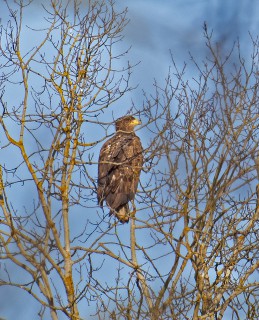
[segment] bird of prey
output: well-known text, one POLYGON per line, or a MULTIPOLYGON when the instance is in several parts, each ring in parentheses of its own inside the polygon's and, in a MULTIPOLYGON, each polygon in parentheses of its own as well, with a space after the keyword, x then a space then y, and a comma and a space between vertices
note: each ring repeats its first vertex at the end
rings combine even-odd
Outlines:
POLYGON ((115 123, 116 132, 114 136, 104 143, 100 152, 98 166, 98 186, 97 193, 98 203, 102 208, 104 200, 110 209, 110 214, 114 214, 122 223, 128 222, 130 217, 129 202, 133 200, 135 196, 143 163, 143 149, 139 138, 134 131, 135 126, 141 124, 140 121, 132 116, 125 116, 116 120, 115 123))

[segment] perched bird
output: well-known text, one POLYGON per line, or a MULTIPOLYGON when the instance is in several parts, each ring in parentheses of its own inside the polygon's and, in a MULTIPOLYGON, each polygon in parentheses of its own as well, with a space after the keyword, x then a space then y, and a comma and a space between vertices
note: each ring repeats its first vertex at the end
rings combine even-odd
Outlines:
POLYGON ((104 199, 107 205, 110 209, 110 214, 114 214, 122 223, 128 222, 130 214, 128 202, 134 199, 138 184, 139 178, 143 163, 143 149, 139 137, 135 134, 134 129, 135 126, 141 124, 140 121, 132 116, 124 116, 115 121, 116 132, 114 136, 104 143, 100 152, 98 166, 98 187, 97 191, 98 205, 103 206, 104 199))

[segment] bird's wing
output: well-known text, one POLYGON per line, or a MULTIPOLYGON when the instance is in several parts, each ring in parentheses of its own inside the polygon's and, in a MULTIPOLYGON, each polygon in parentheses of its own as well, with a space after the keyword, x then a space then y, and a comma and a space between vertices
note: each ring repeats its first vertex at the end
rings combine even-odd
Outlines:
MULTIPOLYGON (((99 188, 98 199, 105 199, 107 203, 111 208, 115 209, 127 203, 134 198, 136 191, 143 162, 143 150, 139 138, 134 134, 129 135, 118 135, 109 140, 103 147, 100 154, 99 163, 99 188)), ((100 200, 99 203, 103 203, 100 200)))

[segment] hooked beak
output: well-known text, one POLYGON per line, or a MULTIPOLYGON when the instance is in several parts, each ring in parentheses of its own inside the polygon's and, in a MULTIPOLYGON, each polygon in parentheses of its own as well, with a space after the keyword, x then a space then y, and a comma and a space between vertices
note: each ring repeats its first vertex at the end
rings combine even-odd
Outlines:
POLYGON ((141 121, 136 118, 133 118, 135 119, 131 122, 135 125, 134 126, 140 125, 143 123, 141 121))

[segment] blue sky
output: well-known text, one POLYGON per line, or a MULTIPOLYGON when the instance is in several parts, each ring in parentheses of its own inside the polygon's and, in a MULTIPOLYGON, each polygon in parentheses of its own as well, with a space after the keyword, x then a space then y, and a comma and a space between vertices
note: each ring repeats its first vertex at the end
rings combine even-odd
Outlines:
MULTIPOLYGON (((189 50, 198 61, 203 59, 206 52, 203 35, 203 24, 206 20, 209 29, 213 30, 215 43, 221 42, 227 52, 235 40, 239 37, 243 54, 249 56, 247 49, 250 43, 249 30, 254 37, 259 28, 259 6, 256 1, 250 1, 248 6, 246 0, 226 0, 198 0, 194 1, 168 0, 132 0, 128 1, 118 1, 117 6, 121 9, 127 6, 130 21, 125 30, 125 38, 122 44, 123 48, 133 47, 127 57, 133 64, 140 62, 135 68, 131 80, 132 85, 138 85, 137 89, 117 103, 116 114, 121 117, 131 106, 131 98, 137 106, 143 103, 142 89, 152 94, 154 78, 162 83, 167 75, 170 64, 170 49, 173 54, 177 63, 182 66, 185 62, 190 63, 189 50)), ((11 320, 15 318, 19 320, 32 319, 36 312, 28 295, 22 294, 17 301, 14 297, 11 304, 6 304, 4 297, 0 301, 0 316, 11 320), (23 301, 30 301, 30 306, 23 301), (17 318, 17 310, 19 310, 19 318, 17 318)), ((32 8, 27 22, 29 25, 31 20, 41 22, 39 14, 39 8, 36 4, 32 8)), ((0 286, 0 297, 8 296, 9 289, 0 286)), ((146 144, 148 144, 148 138, 140 132, 146 144)), ((187 73, 192 77, 192 67, 187 73)), ((112 127, 109 132, 114 132, 112 127)))
POLYGON ((250 1, 248 6, 245 0, 238 1, 232 0, 223 1, 221 0, 211 0, 183 1, 177 0, 169 1, 144 0, 140 1, 126 1, 129 11, 129 15, 130 22, 126 28, 125 33, 125 42, 132 46, 131 56, 134 61, 141 61, 141 64, 137 67, 133 76, 135 81, 141 83, 140 87, 150 87, 153 78, 162 79, 166 76, 170 62, 170 57, 169 50, 171 50, 177 62, 181 64, 189 61, 189 50, 197 60, 201 59, 205 53, 205 48, 203 34, 203 23, 206 21, 209 30, 213 30, 213 41, 223 43, 227 51, 238 37, 245 46, 249 40, 249 32, 255 36, 258 29, 258 21, 257 14, 259 6, 255 1, 250 1))

